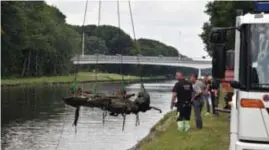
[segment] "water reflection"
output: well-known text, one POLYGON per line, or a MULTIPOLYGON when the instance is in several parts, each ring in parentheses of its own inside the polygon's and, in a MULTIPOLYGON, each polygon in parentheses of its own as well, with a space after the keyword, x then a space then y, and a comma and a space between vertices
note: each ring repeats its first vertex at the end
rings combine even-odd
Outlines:
MULTIPOLYGON (((150 92, 152 105, 163 109, 163 114, 153 111, 140 114, 140 120, 141 124, 139 126, 135 126, 135 115, 128 115, 126 119, 125 131, 121 132, 122 122, 122 117, 116 117, 108 116, 104 125, 102 123, 102 111, 96 108, 82 108, 80 118, 78 124, 78 131, 75 135, 72 125, 75 109, 66 105, 59 99, 69 93, 69 85, 49 86, 21 87, 7 88, 2 88, 2 107, 1 111, 2 119, 2 127, 1 140, 3 149, 21 150, 22 149, 42 149, 47 150, 51 149, 74 150, 92 149, 105 150, 103 149, 116 150, 127 149, 134 145, 137 141, 143 138, 148 133, 150 128, 169 110, 170 90, 172 88, 173 82, 165 82, 161 83, 146 83, 145 86, 150 92)), ((109 91, 114 90, 120 87, 120 84, 103 84, 98 86, 100 91, 109 91)), ((127 87, 128 92, 135 93, 139 90, 140 84, 132 84, 127 87)), ((93 85, 84 83, 83 88, 88 89, 93 85)))

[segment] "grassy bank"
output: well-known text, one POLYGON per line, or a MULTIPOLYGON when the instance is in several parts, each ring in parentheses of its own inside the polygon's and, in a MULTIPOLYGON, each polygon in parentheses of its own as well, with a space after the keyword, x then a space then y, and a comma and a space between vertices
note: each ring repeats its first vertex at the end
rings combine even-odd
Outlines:
MULTIPOLYGON (((45 77, 25 78, 19 78, 5 79, 1 79, 1 86, 11 86, 29 84, 44 84, 63 83, 68 83, 72 82, 74 77, 72 75, 69 75, 65 76, 57 76, 45 77)), ((121 75, 117 74, 102 73, 98 73, 98 78, 97 76, 98 81, 120 81, 122 77, 121 75)), ((95 80, 95 73, 87 72, 80 72, 79 74, 78 72, 77 81, 80 82, 94 82, 95 80)), ((130 81, 135 80, 139 80, 139 77, 137 76, 124 76, 124 80, 130 81)), ((155 79, 166 79, 163 77, 159 76, 157 77, 144 77, 142 78, 146 80, 155 79)))
POLYGON ((201 130, 195 129, 194 118, 192 118, 191 124, 192 128, 187 132, 181 132, 177 131, 177 125, 175 120, 176 116, 175 113, 170 117, 174 118, 172 123, 164 131, 153 129, 158 132, 155 137, 149 140, 144 140, 140 146, 140 150, 227 150, 229 145, 229 123, 227 119, 229 117, 226 115, 221 115, 220 117, 208 116, 203 116, 204 124, 204 128, 201 130))
POLYGON ((149 134, 136 144, 136 145, 129 149, 127 150, 135 150, 139 149, 145 145, 146 145, 150 142, 155 138, 159 138, 157 137, 160 136, 161 133, 165 132, 168 126, 170 126, 170 125, 174 120, 174 116, 176 116, 176 111, 172 111, 164 115, 164 117, 157 123, 152 127, 149 134))
MULTIPOLYGON (((229 127, 228 114, 221 113, 219 117, 213 116, 214 115, 208 116, 203 115, 203 119, 204 127, 201 131, 195 128, 194 112, 192 111, 191 125, 191 129, 187 132, 180 132, 177 130, 176 117, 176 112, 174 111, 169 113, 151 129, 150 135, 142 140, 138 145, 139 149, 144 150, 227 150, 229 146, 229 127), (169 125, 162 125, 167 124, 167 121, 169 125)), ((202 114, 205 114, 204 110, 202 114)))

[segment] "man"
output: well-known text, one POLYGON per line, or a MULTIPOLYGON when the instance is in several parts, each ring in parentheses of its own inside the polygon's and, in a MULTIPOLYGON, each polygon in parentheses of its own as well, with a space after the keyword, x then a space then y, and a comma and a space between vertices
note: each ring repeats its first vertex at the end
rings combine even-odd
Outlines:
POLYGON ((211 89, 211 83, 209 79, 208 80, 208 75, 205 75, 204 78, 204 83, 206 87, 205 92, 204 90, 204 95, 206 103, 206 107, 207 111, 206 115, 209 115, 210 113, 210 108, 212 103, 211 99, 212 101, 211 96, 211 94, 210 89, 211 91, 210 87, 211 89))
POLYGON ((218 111, 215 110, 216 107, 218 107, 218 93, 219 85, 215 79, 213 77, 212 80, 210 87, 211 96, 212 106, 212 111, 214 115, 218 115, 218 111))
POLYGON ((174 105, 175 105, 179 114, 178 118, 177 119, 178 130, 183 131, 188 131, 190 127, 190 122, 189 124, 191 113, 191 107, 192 89, 192 84, 186 80, 184 78, 183 74, 179 72, 176 73, 176 78, 178 81, 174 86, 172 92, 171 108, 172 110, 174 105), (177 102, 176 104, 176 100, 177 98, 177 102))
POLYGON ((193 84, 193 94, 192 101, 194 109, 195 118, 196 124, 196 128, 201 129, 202 129, 203 125, 201 113, 204 101, 204 97, 203 94, 205 87, 204 83, 201 81, 197 80, 197 75, 191 75, 190 79, 193 84))

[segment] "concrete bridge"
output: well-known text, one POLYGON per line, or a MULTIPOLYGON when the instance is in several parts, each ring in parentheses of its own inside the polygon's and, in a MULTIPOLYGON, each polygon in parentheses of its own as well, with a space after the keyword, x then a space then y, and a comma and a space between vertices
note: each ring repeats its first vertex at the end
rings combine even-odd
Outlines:
POLYGON ((72 60, 73 64, 121 64, 135 64, 148 65, 167 66, 171 66, 188 67, 198 69, 198 74, 200 78, 201 75, 201 69, 213 68, 212 67, 211 61, 199 60, 192 60, 188 58, 172 57, 156 56, 144 56, 140 55, 136 56, 132 56, 112 55, 105 55, 97 54, 95 55, 78 55, 74 56, 71 60, 72 60))

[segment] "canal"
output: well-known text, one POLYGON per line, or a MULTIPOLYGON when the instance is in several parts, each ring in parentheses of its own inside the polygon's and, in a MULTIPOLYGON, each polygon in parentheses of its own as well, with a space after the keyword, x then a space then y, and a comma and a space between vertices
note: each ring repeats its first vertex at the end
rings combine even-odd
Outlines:
MULTIPOLYGON (((60 98, 69 94, 70 85, 44 86, 28 86, 20 87, 2 88, 1 93, 1 99, 2 103, 1 114, 2 119, 1 138, 2 149, 13 150, 72 150, 125 150, 131 147, 148 134, 151 127, 156 123, 169 111, 172 87, 175 81, 157 81, 159 82, 146 83, 145 88, 149 91, 151 98, 151 105, 161 108, 163 112, 162 114, 156 111, 152 110, 145 113, 140 113, 140 126, 135 126, 135 115, 128 115, 126 119, 125 129, 122 133, 122 117, 107 116, 104 126, 102 122, 102 111, 97 108, 81 108, 80 117, 78 123, 77 132, 75 135, 75 130, 72 126, 75 109, 64 104, 60 98)), ((120 84, 104 83, 98 86, 100 91, 114 91, 120 87, 120 84)), ((127 86, 127 93, 137 93, 141 84, 131 84, 127 86)), ((83 89, 90 89, 91 84, 83 84, 83 89)))

